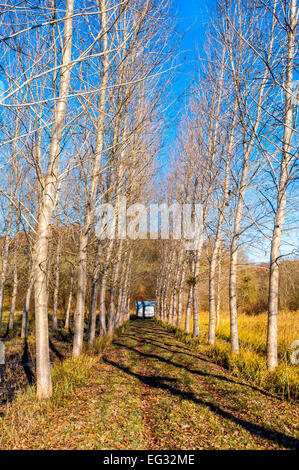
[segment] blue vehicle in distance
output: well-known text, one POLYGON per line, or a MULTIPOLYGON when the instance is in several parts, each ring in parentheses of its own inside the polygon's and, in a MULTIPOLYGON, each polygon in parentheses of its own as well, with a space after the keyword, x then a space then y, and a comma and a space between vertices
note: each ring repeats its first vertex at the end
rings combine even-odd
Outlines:
POLYGON ((136 314, 137 318, 144 318, 142 319, 149 318, 154 318, 155 314, 155 302, 151 301, 136 301, 136 314))

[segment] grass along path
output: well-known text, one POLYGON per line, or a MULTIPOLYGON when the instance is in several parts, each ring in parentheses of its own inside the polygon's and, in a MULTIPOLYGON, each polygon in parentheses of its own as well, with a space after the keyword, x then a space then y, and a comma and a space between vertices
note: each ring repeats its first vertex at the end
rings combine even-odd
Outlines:
POLYGON ((233 377, 225 370, 204 357, 200 357, 161 326, 149 320, 138 320, 130 323, 126 331, 114 341, 102 358, 93 358, 89 375, 82 386, 77 388, 65 398, 42 405, 33 402, 32 393, 15 401, 10 407, 6 416, 0 422, 0 448, 35 449, 202 449, 290 449, 298 446, 297 426, 299 410, 295 405, 279 400, 233 377))

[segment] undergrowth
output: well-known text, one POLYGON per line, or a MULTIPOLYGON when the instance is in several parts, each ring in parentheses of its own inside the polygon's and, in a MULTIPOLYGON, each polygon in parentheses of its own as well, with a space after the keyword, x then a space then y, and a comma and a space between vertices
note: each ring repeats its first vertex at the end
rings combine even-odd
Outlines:
MULTIPOLYGON (((229 334, 229 322, 227 318, 222 319, 220 325, 217 330, 216 342, 215 346, 209 345, 207 341, 208 313, 200 313, 200 336, 196 339, 191 334, 187 334, 181 329, 156 320, 160 324, 167 328, 167 330, 172 332, 179 340, 192 347, 197 353, 202 354, 208 357, 214 362, 228 369, 234 376, 247 381, 265 390, 288 400, 295 401, 299 399, 299 377, 298 366, 291 364, 289 359, 290 355, 290 345, 295 335, 295 325, 290 323, 290 312, 282 313, 281 318, 282 327, 278 338, 279 364, 278 368, 273 372, 269 372, 266 363, 265 347, 266 341, 266 332, 265 315, 250 317, 243 315, 239 321, 240 351, 239 355, 232 355, 230 351, 229 334)), ((292 317, 293 323, 297 314, 296 312, 292 312, 292 317)))
MULTIPOLYGON (((65 409, 66 414, 69 400, 78 392, 78 389, 86 384, 92 375, 100 356, 107 348, 110 344, 113 338, 98 338, 93 349, 93 350, 75 359, 70 357, 62 361, 56 361, 51 371, 53 389, 53 393, 50 399, 43 401, 38 401, 36 394, 36 385, 28 386, 24 389, 17 391, 12 401, 6 405, 6 412, 4 417, 0 421, 0 447, 4 443, 4 439, 8 439, 14 443, 17 439, 17 430, 21 427, 26 434, 26 429, 30 432, 32 421, 37 422, 42 426, 47 420, 51 412, 57 408, 65 409)), ((117 329, 114 334, 117 336, 123 333, 127 327, 128 322, 117 329)))

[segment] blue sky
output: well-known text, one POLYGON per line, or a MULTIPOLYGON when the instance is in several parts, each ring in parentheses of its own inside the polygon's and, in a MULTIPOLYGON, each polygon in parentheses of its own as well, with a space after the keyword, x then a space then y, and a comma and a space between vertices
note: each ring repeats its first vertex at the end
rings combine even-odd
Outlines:
MULTIPOLYGON (((180 44, 179 56, 178 63, 184 64, 177 70, 177 74, 173 82, 171 98, 174 102, 169 111, 168 116, 168 123, 169 127, 166 133, 165 140, 165 145, 162 153, 163 161, 166 162, 169 155, 169 151, 176 133, 176 126, 180 120, 180 116, 184 111, 185 96, 188 91, 192 77, 192 73, 196 68, 196 63, 199 57, 204 57, 204 45, 207 29, 211 22, 215 13, 216 0, 172 0, 172 5, 171 10, 176 23, 175 29, 182 37, 180 44)), ((167 167, 164 171, 167 172, 167 167)))
MULTIPOLYGON (((174 102, 167 114, 167 128, 165 134, 164 145, 160 155, 162 166, 161 173, 166 174, 169 167, 169 158, 172 146, 175 139, 177 127, 181 116, 184 112, 184 104, 192 78, 192 73, 196 68, 196 63, 200 57, 205 58, 204 45, 207 31, 212 22, 216 12, 216 0, 172 0, 172 9, 173 15, 176 21, 176 31, 183 35, 180 45, 180 58, 179 62, 184 65, 179 69, 172 85, 171 98, 174 102)), ((250 261, 255 262, 269 262, 269 257, 270 241, 260 238, 255 246, 247 247, 246 252, 250 261)), ((281 251, 285 256, 298 249, 299 241, 298 230, 296 230, 284 235, 284 240, 281 251)), ((286 219, 285 229, 288 225, 288 219, 286 219)), ((271 232, 273 227, 269 227, 271 232)))

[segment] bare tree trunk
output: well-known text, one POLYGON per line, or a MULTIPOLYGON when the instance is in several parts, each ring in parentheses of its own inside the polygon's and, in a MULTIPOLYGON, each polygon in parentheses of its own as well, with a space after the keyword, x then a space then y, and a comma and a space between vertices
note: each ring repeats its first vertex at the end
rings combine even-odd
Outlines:
MULTIPOLYGON (((232 354, 238 354, 239 352, 238 326, 237 311, 237 271, 238 249, 238 236, 239 228, 238 231, 234 233, 231 245, 230 264, 229 287, 229 294, 230 316, 230 328, 231 350, 232 354)), ((237 219, 236 217, 235 227, 238 228, 241 220, 242 213, 238 209, 237 219)))
POLYGON ((97 249, 95 266, 93 274, 91 290, 90 305, 89 319, 88 338, 88 346, 91 347, 94 345, 96 331, 97 311, 98 289, 99 285, 100 275, 100 253, 102 249, 102 245, 100 241, 98 243, 97 249))
POLYGON ((96 333, 97 313, 98 297, 100 277, 100 256, 102 248, 102 244, 99 240, 98 244, 96 256, 96 261, 92 279, 90 299, 89 317, 88 332, 88 345, 89 347, 93 346, 95 339, 96 333))
POLYGON ((127 316, 127 320, 130 320, 130 300, 131 300, 129 295, 128 294, 126 301, 126 306, 127 316))
POLYGON ((168 321, 168 283, 166 283, 166 284, 163 297, 163 317, 165 322, 167 323, 168 321))
MULTIPOLYGON (((158 318, 162 321, 164 321, 163 316, 163 307, 164 309, 163 302, 163 292, 165 280, 166 263, 163 263, 161 271, 159 276, 158 277, 157 288, 156 292, 157 302, 156 310, 157 308, 157 314, 158 318)), ((166 247, 162 244, 161 255, 160 253, 161 259, 165 259, 166 252, 166 247)))
POLYGON ((85 313, 86 286, 87 280, 87 248, 90 228, 94 217, 94 206, 97 192, 99 177, 99 173, 104 137, 105 110, 106 100, 106 91, 108 79, 109 58, 107 53, 108 47, 106 9, 106 0, 100 0, 101 20, 103 33, 102 42, 103 64, 102 82, 99 97, 96 145, 91 178, 90 187, 88 198, 88 202, 85 215, 84 225, 80 239, 77 287, 77 296, 75 314, 75 324, 73 348, 73 357, 77 357, 81 355, 83 347, 84 319, 85 313))
MULTIPOLYGON (((159 277, 158 275, 156 290, 156 316, 160 321, 161 317, 161 279, 162 275, 161 273, 159 277)), ((162 268, 163 270, 163 267, 162 268)))
POLYGON ((177 326, 180 327, 182 319, 183 305, 183 297, 184 287, 185 277, 186 265, 185 258, 183 261, 181 273, 180 283, 178 295, 178 309, 177 326))
POLYGON ((108 246, 102 277, 101 283, 100 294, 100 335, 105 337, 107 333, 106 328, 106 306, 105 302, 106 298, 106 292, 109 266, 112 254, 113 248, 114 243, 113 240, 110 240, 108 246))
POLYGON ((124 282, 125 282, 126 274, 128 266, 125 266, 125 261, 123 261, 122 266, 119 277, 120 278, 120 282, 117 305, 116 314, 116 319, 115 323, 116 327, 120 326, 122 321, 123 303, 124 302, 125 290, 124 282), (123 278, 124 281, 122 281, 123 278))
POLYGON ((67 308, 65 316, 65 321, 64 328, 67 330, 69 330, 70 326, 70 315, 72 299, 73 295, 74 279, 74 266, 72 266, 71 276, 70 283, 70 288, 68 301, 67 308))
POLYGON ((89 347, 93 346, 95 339, 96 330, 97 312, 98 291, 100 278, 99 273, 92 279, 91 295, 90 302, 89 322, 88 335, 88 345, 89 347))
MULTIPOLYGON (((233 83, 238 106, 243 135, 243 155, 240 181, 238 185, 237 204, 230 250, 229 298, 230 314, 230 324, 231 350, 232 354, 239 354, 239 348, 237 309, 237 276, 238 248, 245 193, 247 188, 247 179, 253 146, 260 126, 260 120, 263 108, 263 104, 265 99, 265 90, 268 82, 269 70, 268 66, 272 55, 273 42, 275 34, 275 18, 273 15, 272 27, 263 75, 259 86, 257 90, 258 95, 255 101, 256 108, 253 116, 250 114, 252 110, 248 108, 248 90, 246 85, 243 92, 240 86, 244 79, 239 72, 239 64, 235 63, 236 59, 232 51, 232 43, 229 37, 227 44, 227 51, 229 55, 233 83), (245 92, 245 96, 241 95, 245 92)), ((247 43, 244 42, 241 56, 245 58, 248 52, 247 43)), ((238 42, 237 48, 241 47, 238 42)))
POLYGON ((107 281, 108 273, 107 271, 103 273, 100 291, 100 336, 106 336, 107 332, 106 323, 106 295, 107 281))
POLYGON ((178 318, 177 315, 178 296, 177 292, 177 288, 175 288, 173 294, 173 306, 172 323, 173 325, 177 325, 178 318))
POLYGON ((3 311, 4 295, 4 290, 6 279, 8 263, 8 259, 10 240, 11 224, 12 212, 10 207, 8 218, 4 242, 3 256, 2 259, 2 270, 1 274, 0 291, 0 334, 1 336, 2 320, 3 311))
MULTIPOLYGON (((243 213, 244 200, 247 187, 247 179, 249 168, 250 158, 254 141, 255 140, 260 123, 260 119, 264 97, 264 92, 268 76, 268 70, 266 66, 259 90, 259 94, 255 119, 252 132, 247 145, 246 142, 246 124, 243 122, 243 132, 244 136, 243 151, 243 158, 241 176, 238 191, 238 197, 232 239, 230 249, 230 263, 229 286, 230 325, 231 350, 232 354, 239 354, 238 324, 237 301, 237 272, 238 254, 240 230, 243 213)), ((269 57, 271 55, 273 40, 272 36, 270 43, 268 55, 269 57)), ((238 84, 236 84, 236 93, 238 93, 238 84)))
POLYGON ((201 250, 202 249, 198 249, 195 253, 194 270, 194 275, 196 284, 195 284, 193 292, 193 336, 198 338, 199 334, 199 300, 198 281, 200 264, 201 250))
POLYGON ((225 215, 226 205, 228 200, 229 188, 230 172, 231 156, 233 148, 234 136, 237 114, 237 102, 235 101, 233 112, 233 120, 230 132, 229 141, 225 166, 224 189, 222 201, 219 215, 216 235, 211 260, 209 276, 209 327, 208 340, 209 344, 214 345, 215 343, 216 313, 216 308, 215 281, 217 262, 219 255, 222 238, 222 229, 225 215))
POLYGON ((161 299, 162 315, 162 321, 165 322, 167 321, 167 304, 166 299, 167 291, 166 293, 167 286, 167 282, 168 281, 164 280, 163 287, 161 295, 161 299))
POLYGON ((17 258, 17 250, 15 246, 14 258, 13 271, 13 286, 11 304, 10 314, 9 318, 8 327, 8 332, 12 331, 14 326, 14 321, 16 305, 17 292, 18 284, 18 279, 17 258))
MULTIPOLYGON (((214 253, 215 249, 213 251, 210 267, 209 286, 209 327, 208 340, 209 344, 214 345, 215 343, 215 339, 216 317, 216 304, 215 285, 216 265, 216 261, 214 253)), ((217 241, 217 236, 216 239, 217 241)))
POLYGON ((35 312, 36 346, 37 386, 37 395, 39 399, 46 399, 50 397, 52 393, 52 387, 49 352, 47 288, 47 269, 48 247, 51 219, 55 202, 59 164, 60 147, 66 110, 66 105, 69 88, 70 78, 70 69, 72 42, 73 0, 67 0, 66 13, 64 25, 64 41, 61 74, 59 97, 55 111, 55 119, 52 131, 50 149, 50 154, 41 205, 38 225, 36 245, 35 282, 34 286, 35 296, 35 312))
POLYGON ((129 248, 129 252, 128 261, 126 264, 124 276, 124 281, 120 299, 118 307, 118 316, 120 320, 121 325, 125 320, 125 319, 127 315, 126 309, 127 310, 128 289, 129 283, 129 277, 131 269, 131 267, 133 252, 132 248, 129 248))
POLYGON ((73 357, 77 357, 82 354, 83 346, 84 325, 85 311, 86 286, 87 284, 87 256, 88 236, 88 232, 84 230, 84 233, 80 235, 79 257, 78 261, 77 282, 77 293, 75 310, 74 319, 74 329, 73 352, 73 357))
POLYGON ((54 288, 53 303, 53 315, 52 320, 53 324, 52 325, 55 331, 58 327, 58 295, 59 291, 60 271, 60 258, 61 244, 60 239, 59 237, 57 245, 56 262, 56 271, 54 288))
POLYGON ((120 240, 118 248, 116 254, 116 264, 113 273, 112 283, 110 297, 109 315, 108 320, 108 335, 110 336, 112 335, 115 328, 116 316, 116 296, 119 278, 120 268, 121 257, 123 242, 123 240, 120 240))
POLYGON ((268 310, 267 351, 267 366, 270 371, 274 370, 278 364, 277 341, 278 291, 279 293, 279 264, 281 240, 285 216, 286 198, 286 193, 289 175, 289 168, 292 158, 291 143, 293 132, 293 112, 292 89, 294 62, 294 50, 297 16, 296 0, 289 0, 289 16, 286 27, 288 36, 287 55, 287 61, 285 87, 285 109, 284 132, 282 148, 282 155, 279 184, 277 198, 277 207, 271 244, 270 267, 268 310))
POLYGON ((221 298, 221 273, 222 269, 221 262, 221 256, 219 256, 218 272, 217 287, 217 298, 216 317, 216 326, 219 327, 220 323, 220 316, 221 298))
POLYGON ((191 311, 193 303, 194 287, 192 284, 189 289, 187 304, 186 312, 185 325, 185 329, 186 333, 190 333, 191 329, 190 320, 191 322, 191 311))
POLYGON ((170 280, 169 285, 169 299, 170 297, 169 303, 168 320, 168 321, 172 326, 173 324, 173 314, 174 296, 174 287, 172 282, 170 280))
POLYGON ((184 248, 180 247, 179 250, 178 263, 179 269, 176 270, 176 272, 174 282, 173 296, 172 317, 172 324, 177 326, 178 324, 178 301, 182 272, 181 266, 184 264, 184 248))
POLYGON ((193 336, 195 337, 199 337, 199 318, 198 291, 198 286, 195 286, 194 288, 193 303, 193 336))
POLYGON ((173 263, 175 259, 175 250, 173 246, 170 246, 170 251, 169 258, 166 275, 165 289, 164 312, 165 320, 172 325, 173 305, 173 263))
POLYGON ((168 266, 167 262, 168 256, 166 252, 165 254, 165 264, 164 269, 162 274, 161 285, 162 286, 161 291, 161 296, 160 300, 161 306, 161 319, 163 322, 167 322, 166 313, 167 308, 166 303, 166 299, 167 279, 167 272, 168 266))
POLYGON ((21 338, 25 339, 28 335, 28 330, 29 312, 31 296, 33 286, 34 278, 34 260, 33 260, 29 275, 29 281, 28 285, 24 302, 22 318, 21 334, 21 338))

